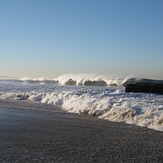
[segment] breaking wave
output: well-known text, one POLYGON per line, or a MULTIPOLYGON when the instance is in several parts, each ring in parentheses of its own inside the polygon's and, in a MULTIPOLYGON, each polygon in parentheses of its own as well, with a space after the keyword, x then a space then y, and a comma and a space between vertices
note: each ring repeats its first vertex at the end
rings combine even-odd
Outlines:
POLYGON ((111 76, 105 75, 87 74, 65 74, 53 79, 48 79, 44 77, 40 78, 33 79, 27 78, 21 78, 19 81, 19 82, 37 84, 46 84, 65 85, 69 85, 86 86, 125 86, 128 84, 145 83, 163 83, 163 80, 157 80, 141 78, 126 77, 120 76, 111 76))

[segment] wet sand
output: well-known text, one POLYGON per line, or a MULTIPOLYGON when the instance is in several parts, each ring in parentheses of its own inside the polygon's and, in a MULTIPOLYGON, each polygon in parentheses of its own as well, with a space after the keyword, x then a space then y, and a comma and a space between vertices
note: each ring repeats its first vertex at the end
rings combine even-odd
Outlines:
POLYGON ((129 163, 136 162, 159 163, 163 162, 163 132, 156 131, 123 123, 110 122, 105 120, 101 120, 94 117, 88 117, 90 116, 72 114, 60 111, 49 111, 17 108, 0 106, 0 162, 5 163, 14 163, 18 162, 23 163, 29 162, 30 163, 34 162, 45 163, 86 163, 90 162, 95 163, 129 163))

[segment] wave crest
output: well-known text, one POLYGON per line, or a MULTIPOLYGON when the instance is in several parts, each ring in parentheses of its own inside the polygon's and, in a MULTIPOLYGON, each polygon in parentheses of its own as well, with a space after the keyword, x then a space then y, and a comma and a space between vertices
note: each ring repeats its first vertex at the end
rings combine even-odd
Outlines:
POLYGON ((146 84, 159 83, 163 83, 163 80, 157 80, 141 78, 134 78, 130 76, 131 77, 117 76, 106 75, 88 74, 65 74, 53 79, 48 79, 44 77, 34 79, 26 78, 21 78, 20 81, 24 83, 41 84, 51 84, 68 85, 87 86, 126 86, 129 84, 140 84, 138 83, 146 84))
POLYGON ((123 84, 128 78, 129 77, 125 78, 121 76, 116 76, 118 77, 114 76, 105 75, 89 74, 65 74, 63 75, 62 75, 56 78, 55 81, 57 81, 59 84, 64 85, 75 85, 92 86, 118 86, 123 85, 123 84))

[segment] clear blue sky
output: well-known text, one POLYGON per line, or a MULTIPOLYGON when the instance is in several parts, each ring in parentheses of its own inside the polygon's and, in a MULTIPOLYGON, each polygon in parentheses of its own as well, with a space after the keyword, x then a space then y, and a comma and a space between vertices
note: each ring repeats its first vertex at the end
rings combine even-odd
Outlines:
POLYGON ((29 77, 40 77, 42 76, 52 78, 67 73, 92 73, 118 75, 134 75, 141 77, 159 79, 163 79, 163 0, 0 0, 0 75, 20 77, 28 76, 29 77))

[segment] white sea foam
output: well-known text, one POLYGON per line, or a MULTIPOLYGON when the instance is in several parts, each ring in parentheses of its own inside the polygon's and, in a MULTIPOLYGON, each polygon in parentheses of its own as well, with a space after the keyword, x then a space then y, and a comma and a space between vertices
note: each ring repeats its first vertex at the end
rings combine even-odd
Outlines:
POLYGON ((88 74, 65 74, 53 79, 48 79, 44 77, 32 79, 27 77, 22 78, 19 80, 19 84, 20 82, 24 83, 47 84, 66 85, 70 85, 95 86, 124 86, 128 84, 143 83, 163 83, 163 80, 157 80, 138 78, 134 78, 130 76, 126 76, 118 75, 120 76, 110 75, 106 75, 88 74))
POLYGON ((3 99, 28 100, 33 101, 37 101, 46 104, 51 104, 56 105, 71 113, 86 114, 99 117, 99 118, 106 119, 111 121, 124 122, 158 130, 163 131, 163 96, 161 95, 140 93, 125 93, 124 87, 96 87, 74 86, 65 86, 49 84, 39 85, 41 84, 24 84, 16 83, 18 84, 10 83, 4 84, 0 84, 0 98, 3 99))
POLYGON ((19 80, 26 81, 44 81, 49 80, 45 77, 36 78, 32 79, 27 77, 24 77, 19 80))
POLYGON ((27 83, 44 84, 68 85, 72 85, 89 86, 124 86, 128 84, 143 83, 163 83, 163 80, 154 80, 150 79, 136 78, 130 76, 126 76, 118 75, 120 76, 110 75, 106 75, 88 74, 65 74, 53 79, 49 79, 45 77, 37 78, 33 79, 25 77, 20 79, 19 82, 27 83))
POLYGON ((64 85, 70 81, 74 81, 76 84, 77 85, 85 85, 85 83, 89 81, 92 82, 103 81, 107 84, 105 85, 110 85, 114 84, 117 85, 122 85, 128 78, 125 79, 124 77, 120 76, 113 76, 105 75, 89 74, 66 74, 61 76, 60 76, 56 79, 54 80, 57 80, 60 84, 64 85))
POLYGON ((27 77, 22 78, 19 80, 27 83, 34 82, 41 83, 39 82, 49 83, 53 83, 61 85, 74 85, 93 86, 107 86, 114 85, 119 86, 124 84, 127 80, 131 78, 131 76, 129 77, 110 75, 106 75, 88 74, 65 74, 53 79, 44 78, 46 77, 32 79, 27 77))

